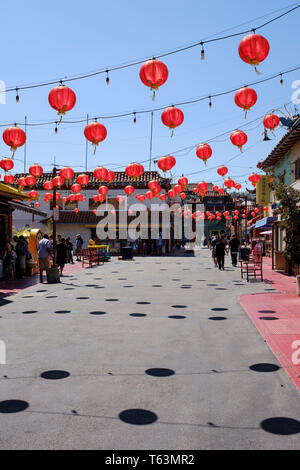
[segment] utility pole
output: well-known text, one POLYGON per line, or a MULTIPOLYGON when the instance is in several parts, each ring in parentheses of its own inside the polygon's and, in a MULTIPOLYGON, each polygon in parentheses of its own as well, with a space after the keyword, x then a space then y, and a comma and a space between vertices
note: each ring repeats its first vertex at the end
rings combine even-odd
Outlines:
MULTIPOLYGON (((54 214, 56 207, 56 186, 54 186, 53 189, 53 218, 52 216, 53 222, 53 266, 54 268, 58 267, 56 265, 56 219, 54 214)), ((55 178, 57 174, 57 170, 55 166, 53 169, 53 178, 55 178)))
MULTIPOLYGON (((87 173, 87 168, 88 164, 87 166, 88 154, 88 142, 86 138, 86 145, 85 160, 85 170, 87 173)), ((89 121, 89 116, 87 113, 87 126, 89 121)))
POLYGON ((247 205, 248 199, 246 195, 245 198, 245 212, 246 216, 245 221, 245 245, 247 248, 247 205))
MULTIPOLYGON (((24 173, 26 173, 26 156, 27 158, 26 151, 26 142, 25 140, 24 151, 24 173)), ((25 133, 27 136, 27 116, 25 116, 25 133)))
POLYGON ((150 148, 149 165, 149 171, 151 171, 152 154, 152 149, 153 133, 153 112, 151 112, 151 121, 150 138, 150 148))

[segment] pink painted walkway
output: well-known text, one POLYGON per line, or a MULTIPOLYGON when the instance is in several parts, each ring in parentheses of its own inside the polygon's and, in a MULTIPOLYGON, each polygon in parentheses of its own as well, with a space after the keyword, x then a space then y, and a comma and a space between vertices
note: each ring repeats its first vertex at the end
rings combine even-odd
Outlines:
MULTIPOLYGON (((0 280, 0 295, 3 296, 13 294, 30 287, 34 285, 39 284, 39 274, 33 276, 22 279, 16 279, 13 281, 8 281, 0 280)), ((64 275, 68 275, 83 269, 81 262, 75 262, 74 265, 70 264, 66 264, 63 273, 64 275)), ((46 285, 46 277, 44 272, 44 282, 46 285)))
POLYGON ((271 270, 271 260, 264 260, 264 280, 270 287, 279 291, 270 293, 241 295, 239 298, 240 303, 263 337, 271 349, 298 389, 300 391, 300 297, 297 296, 295 277, 290 277, 271 270))

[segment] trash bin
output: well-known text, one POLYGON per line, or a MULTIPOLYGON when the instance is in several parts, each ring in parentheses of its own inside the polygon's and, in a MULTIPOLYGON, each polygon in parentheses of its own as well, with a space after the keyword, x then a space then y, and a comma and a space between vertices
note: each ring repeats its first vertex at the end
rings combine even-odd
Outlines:
POLYGON ((133 258, 133 248, 131 247, 123 247, 121 251, 123 261, 124 260, 132 260, 133 258))

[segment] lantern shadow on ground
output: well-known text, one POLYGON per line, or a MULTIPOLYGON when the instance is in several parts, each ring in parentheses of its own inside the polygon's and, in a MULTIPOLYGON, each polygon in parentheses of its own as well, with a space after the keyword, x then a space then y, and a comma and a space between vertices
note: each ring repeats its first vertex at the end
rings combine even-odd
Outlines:
POLYGON ((273 314, 277 312, 273 310, 272 310, 259 310, 258 313, 267 314, 273 314))
POLYGON ((89 314, 94 315, 103 315, 107 313, 108 312, 102 311, 93 311, 89 312, 89 314))
POLYGON ((228 309, 227 308, 223 308, 219 307, 221 308, 213 308, 210 310, 218 312, 221 311, 228 311, 228 309))
POLYGON ((151 304, 151 302, 141 301, 137 302, 136 303, 136 304, 141 305, 147 305, 151 304))
POLYGON ((187 316, 174 315, 170 315, 172 316, 168 316, 168 318, 173 319, 185 319, 186 317, 187 316))
POLYGON ((119 301, 119 299, 109 298, 107 299, 105 299, 105 301, 112 302, 119 301))
POLYGON ((145 372, 145 374, 156 377, 166 377, 171 376, 175 374, 175 371, 170 369, 162 368, 150 368, 152 369, 147 369, 145 372))
POLYGON ((88 297, 78 297, 75 299, 82 300, 86 300, 90 298, 88 297))
POLYGON ((135 317, 146 317, 147 315, 148 314, 138 313, 131 313, 130 316, 135 317))
POLYGON ((29 403, 25 401, 19 400, 6 400, 0 402, 0 413, 4 413, 6 414, 13 413, 17 413, 23 411, 29 407, 29 403))
POLYGON ((275 320, 279 320, 279 318, 275 317, 259 317, 259 319, 268 321, 275 320))
POLYGON ((60 380, 66 378, 70 376, 70 373, 66 371, 60 370, 51 370, 41 373, 40 376, 41 378, 49 380, 60 380))
POLYGON ((280 435, 291 435, 295 434, 300 433, 300 421, 291 418, 283 417, 276 417, 263 420, 260 424, 261 428, 265 431, 273 434, 280 435))
POLYGON ((57 310, 59 311, 55 311, 54 313, 59 314, 64 314, 71 313, 71 311, 69 310, 57 310))
POLYGON ((207 319, 211 320, 216 321, 223 321, 229 319, 226 317, 210 317, 207 319))
POLYGON ((140 409, 129 409, 122 411, 119 415, 119 419, 124 422, 128 424, 137 425, 148 425, 153 423, 158 420, 158 416, 154 413, 148 410, 140 409))
POLYGON ((250 370, 257 372, 265 373, 278 371, 281 368, 275 364, 267 363, 257 363, 259 364, 254 364, 250 366, 249 367, 250 370))
POLYGON ((179 309, 187 308, 187 306, 185 305, 173 305, 170 307, 174 308, 179 309))
POLYGON ((30 310, 28 311, 23 311, 22 314, 31 314, 38 313, 38 311, 34 310, 30 310))

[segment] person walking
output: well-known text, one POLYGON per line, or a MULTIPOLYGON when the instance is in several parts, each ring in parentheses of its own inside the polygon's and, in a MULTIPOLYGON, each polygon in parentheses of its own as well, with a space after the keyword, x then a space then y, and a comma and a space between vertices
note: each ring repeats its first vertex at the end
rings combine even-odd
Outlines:
POLYGON ((3 264, 5 279, 8 280, 14 280, 15 268, 15 262, 14 251, 10 243, 6 243, 3 258, 3 264))
POLYGON ((43 283, 43 271, 45 270, 47 275, 47 272, 49 268, 49 257, 51 253, 52 247, 51 243, 47 234, 44 234, 43 239, 39 241, 38 248, 39 269, 40 273, 40 282, 43 283))
POLYGON ((222 237, 220 241, 217 244, 215 248, 215 253, 219 269, 224 271, 225 270, 224 266, 225 258, 226 251, 228 255, 228 253, 226 247, 226 241, 224 237, 222 237))
POLYGON ((13 239, 16 244, 15 247, 15 251, 17 256, 16 265, 16 277, 21 279, 25 276, 26 266, 26 245, 24 241, 21 237, 15 236, 14 235, 13 239))
POLYGON ((56 258, 56 262, 60 269, 60 275, 63 276, 63 271, 66 261, 67 257, 67 253, 68 249, 64 238, 61 238, 61 239, 56 246, 56 251, 57 255, 56 258))
POLYGON ((66 240, 67 254, 67 262, 73 264, 74 264, 73 257, 73 245, 70 239, 70 237, 69 236, 66 240))
POLYGON ((83 240, 80 234, 77 234, 76 237, 76 261, 81 261, 82 249, 83 244, 83 240))
POLYGON ((218 264, 216 254, 216 245, 217 245, 219 241, 219 237, 217 236, 215 236, 212 238, 211 245, 212 256, 215 268, 219 267, 218 266, 218 264))
POLYGON ((160 256, 162 255, 162 246, 163 244, 162 233, 160 232, 158 237, 157 240, 156 244, 157 248, 157 255, 160 256))
POLYGON ((229 243, 230 250, 231 254, 232 264, 235 268, 237 266, 238 256, 238 255, 240 248, 240 241, 235 234, 234 234, 232 238, 229 243))

